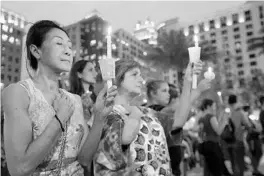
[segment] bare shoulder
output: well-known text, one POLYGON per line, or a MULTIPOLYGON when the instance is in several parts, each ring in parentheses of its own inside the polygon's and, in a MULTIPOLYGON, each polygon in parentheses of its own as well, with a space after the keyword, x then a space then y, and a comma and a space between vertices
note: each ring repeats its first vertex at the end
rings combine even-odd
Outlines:
POLYGON ((22 87, 19 83, 13 83, 15 84, 11 84, 2 91, 2 104, 4 108, 4 109, 11 106, 9 105, 14 105, 10 107, 13 107, 15 104, 16 106, 18 105, 22 107, 27 107, 29 103, 29 97, 26 89, 22 87))

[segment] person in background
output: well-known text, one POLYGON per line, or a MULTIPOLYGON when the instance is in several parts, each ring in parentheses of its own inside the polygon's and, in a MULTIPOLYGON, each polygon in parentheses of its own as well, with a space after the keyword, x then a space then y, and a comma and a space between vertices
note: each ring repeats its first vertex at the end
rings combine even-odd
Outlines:
POLYGON ((228 102, 231 112, 231 119, 234 125, 234 130, 235 142, 231 144, 228 144, 228 151, 230 158, 234 175, 235 176, 242 176, 244 175, 245 165, 244 159, 245 153, 245 149, 243 140, 244 136, 244 132, 243 127, 244 126, 249 129, 251 125, 248 118, 242 113, 238 106, 237 96, 232 94, 228 98, 228 102))
POLYGON ((253 171, 252 176, 263 176, 263 175, 258 169, 261 157, 263 153, 262 150, 262 148, 260 136, 262 129, 260 124, 259 124, 257 119, 250 118, 249 117, 253 115, 249 113, 251 113, 250 110, 250 106, 243 106, 242 108, 242 112, 246 118, 249 118, 249 119, 249 123, 250 121, 252 127, 251 128, 247 130, 246 139, 246 145, 248 146, 249 154, 249 155, 251 159, 251 164, 253 168, 253 171))
POLYGON ((262 127, 262 142, 264 142, 264 136, 263 138, 264 134, 264 96, 262 96, 259 98, 260 108, 259 120, 262 127))
POLYGON ((228 122, 228 119, 227 114, 222 113, 220 117, 217 118, 216 113, 216 104, 213 100, 209 99, 204 99, 202 102, 201 109, 204 113, 205 116, 199 120, 199 125, 203 134, 202 135, 202 139, 203 141, 199 148, 200 152, 204 157, 205 161, 204 172, 204 176, 214 176, 231 175, 227 169, 224 162, 224 157, 220 144, 220 136, 228 122))
MULTIPOLYGON (((90 131, 93 125, 94 119, 93 109, 96 99, 96 95, 93 90, 93 87, 96 82, 97 73, 96 71, 94 62, 85 60, 80 60, 76 62, 75 62, 71 69, 69 79, 70 86, 70 90, 69 91, 74 94, 76 94, 80 96, 82 101, 84 116, 84 118, 88 126, 88 130, 90 131)), ((91 176, 93 173, 93 168, 92 163, 87 165, 89 166, 88 167, 84 167, 84 175, 87 176, 91 176)), ((98 120, 100 119, 95 119, 95 126, 102 127, 102 123, 105 121, 98 120)), ((95 144, 99 142, 99 139, 100 133, 98 133, 98 137, 94 139, 95 144)))
MULTIPOLYGON (((80 164, 87 165, 91 160, 97 145, 94 140, 97 136, 101 134, 102 129, 97 126, 93 126, 88 135, 88 129, 84 119, 81 98, 77 95, 70 93, 65 90, 59 88, 58 81, 62 72, 69 72, 71 68, 73 59, 72 50, 72 44, 67 33, 59 25, 52 21, 47 20, 43 20, 35 23, 31 26, 27 34, 26 42, 27 56, 31 67, 35 72, 34 76, 16 83, 10 85, 3 90, 2 95, 2 104, 5 115, 4 134, 5 149, 8 169, 11 175, 17 175, 21 176, 36 175, 42 176, 47 175, 62 175, 83 176, 83 170, 80 164)), ((94 109, 95 117, 103 121, 112 109, 112 104, 116 93, 114 88, 108 89, 105 87, 98 96, 96 105, 94 109), (107 97, 103 96, 107 93, 107 97)))

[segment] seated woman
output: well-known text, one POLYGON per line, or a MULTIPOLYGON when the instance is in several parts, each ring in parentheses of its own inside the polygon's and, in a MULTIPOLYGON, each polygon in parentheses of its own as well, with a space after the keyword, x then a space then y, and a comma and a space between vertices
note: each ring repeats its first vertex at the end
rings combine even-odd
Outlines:
MULTIPOLYGON (((140 66, 134 61, 122 59, 116 62, 116 82, 118 93, 115 99, 115 105, 111 114, 107 117, 107 121, 102 135, 98 150, 94 159, 94 166, 95 176, 101 176, 105 175, 109 176, 122 175, 138 175, 155 176, 159 175, 170 176, 172 175, 170 164, 170 159, 165 134, 162 123, 158 118, 156 112, 148 108, 142 107, 134 107, 129 104, 133 98, 141 93, 143 79, 141 78, 140 66)), ((204 84, 205 89, 209 88, 209 84, 204 84)), ((172 124, 174 129, 178 127, 174 124, 172 124)))

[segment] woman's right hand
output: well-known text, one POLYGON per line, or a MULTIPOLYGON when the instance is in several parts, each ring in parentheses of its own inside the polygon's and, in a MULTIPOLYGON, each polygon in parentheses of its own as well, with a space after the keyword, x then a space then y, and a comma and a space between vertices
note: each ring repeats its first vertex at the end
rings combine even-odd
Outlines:
POLYGON ((56 114, 62 123, 63 124, 65 125, 66 123, 72 115, 74 111, 75 107, 74 103, 72 101, 69 96, 66 95, 63 91, 59 90, 59 94, 57 94, 53 103, 54 110, 56 111, 56 114))

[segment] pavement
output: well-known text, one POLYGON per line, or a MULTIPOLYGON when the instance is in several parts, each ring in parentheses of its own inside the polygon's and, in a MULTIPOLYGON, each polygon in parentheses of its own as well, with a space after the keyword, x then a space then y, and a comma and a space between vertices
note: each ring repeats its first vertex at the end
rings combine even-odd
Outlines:
MULTIPOLYGON (((198 166, 198 167, 195 168, 190 171, 187 172, 187 176, 203 176, 203 168, 202 168, 198 166)), ((264 155, 263 155, 260 163, 259 170, 260 171, 263 173, 264 173, 264 155)), ((252 176, 252 171, 246 171, 244 174, 244 176, 252 176)), ((183 176, 183 174, 181 175, 183 176)))

